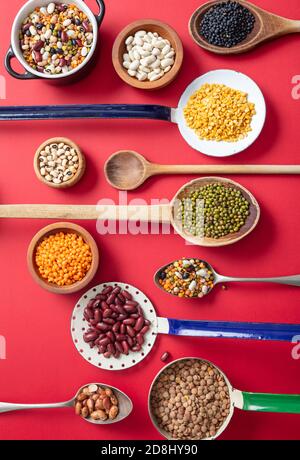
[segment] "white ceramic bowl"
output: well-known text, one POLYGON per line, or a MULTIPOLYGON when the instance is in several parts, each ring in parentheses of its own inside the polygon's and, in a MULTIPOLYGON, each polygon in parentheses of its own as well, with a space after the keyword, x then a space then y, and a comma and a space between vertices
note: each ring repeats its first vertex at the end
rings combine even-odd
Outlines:
POLYGON ((74 4, 87 15, 92 25, 94 38, 90 52, 83 62, 77 67, 64 74, 54 74, 56 75, 41 73, 35 70, 27 63, 23 56, 19 43, 19 33, 24 19, 38 7, 47 6, 52 0, 28 0, 19 11, 16 16, 12 27, 11 36, 11 46, 7 53, 5 60, 5 66, 8 72, 14 77, 20 79, 34 79, 39 78, 51 80, 64 80, 76 75, 80 72, 82 72, 94 55, 98 41, 98 29, 102 22, 105 12, 105 6, 103 0, 96 0, 97 4, 99 5, 100 11, 99 15, 95 15, 85 3, 83 0, 64 0, 59 3, 74 4), (11 66, 11 59, 16 58, 26 70, 25 74, 20 74, 13 70, 11 66))
POLYGON ((180 100, 175 116, 175 122, 177 122, 181 133, 184 138, 191 147, 207 155, 217 157, 227 157, 242 152, 254 143, 259 136, 264 126, 266 117, 266 106, 264 97, 258 85, 249 77, 239 72, 231 70, 215 70, 207 73, 196 79, 187 87, 180 100), (206 83, 211 84, 223 84, 234 89, 239 90, 248 94, 248 100, 255 104, 256 113, 253 117, 251 124, 252 131, 243 139, 236 142, 214 141, 201 140, 197 135, 194 130, 187 126, 184 116, 184 109, 189 99, 200 87, 206 83))

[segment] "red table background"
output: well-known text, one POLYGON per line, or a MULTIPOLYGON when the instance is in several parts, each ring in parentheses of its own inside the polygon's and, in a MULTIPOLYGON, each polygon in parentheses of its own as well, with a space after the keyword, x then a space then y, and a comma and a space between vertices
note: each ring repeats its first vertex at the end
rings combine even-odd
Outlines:
MULTIPOLYGON (((18 220, 2 220, 0 229, 1 281, 0 334, 5 337, 7 344, 7 360, 0 360, 0 400, 21 403, 54 402, 69 399, 85 382, 100 381, 117 386, 132 397, 135 410, 125 422, 101 428, 85 423, 70 410, 16 412, 0 416, 0 439, 161 439, 147 415, 147 393, 153 377, 162 366, 160 355, 167 350, 176 358, 193 355, 211 360, 222 368, 236 388, 256 392, 300 393, 300 361, 292 359, 292 345, 288 344, 159 336, 154 350, 144 362, 131 370, 118 372, 101 371, 84 361, 75 349, 70 336, 70 318, 73 307, 80 295, 57 296, 43 290, 31 280, 26 264, 26 251, 33 234, 50 221, 18 220)), ((0 105, 68 103, 158 103, 175 107, 186 85, 199 75, 213 69, 224 68, 234 69, 245 73, 257 81, 265 94, 267 105, 267 121, 261 137, 251 148, 237 156, 223 161, 227 163, 299 164, 299 117, 300 101, 292 98, 292 76, 300 74, 299 53, 299 36, 286 37, 243 56, 225 57, 209 54, 196 46, 188 34, 188 19, 202 0, 153 0, 149 2, 108 0, 106 17, 101 28, 99 57, 93 72, 85 79, 71 86, 55 87, 40 81, 17 81, 6 74, 3 64, 4 53, 9 44, 11 24, 23 1, 0 2, 1 32, 1 74, 6 77, 7 97, 0 105), (133 89, 121 81, 114 71, 111 61, 112 44, 119 31, 130 22, 142 17, 153 17, 167 22, 177 30, 183 40, 185 56, 182 72, 172 85, 162 90, 149 93, 133 89)), ((101 251, 101 263, 94 284, 106 281, 124 281, 137 286, 150 297, 161 316, 192 319, 232 320, 300 323, 298 288, 262 285, 229 285, 227 292, 218 287, 207 299, 197 302, 173 299, 155 287, 151 278, 159 266, 184 255, 206 258, 221 273, 239 276, 273 276, 299 273, 300 228, 299 177, 278 177, 232 176, 253 192, 261 205, 262 215, 258 228, 247 238, 234 246, 216 249, 187 246, 178 235, 151 235, 97 235, 95 222, 81 222, 95 237, 101 251)), ((118 192, 106 184, 103 173, 103 165, 107 157, 116 150, 130 148, 140 152, 153 162, 213 164, 218 161, 195 152, 183 141, 175 125, 150 121, 105 121, 85 121, 2 123, 0 127, 0 194, 2 203, 45 203, 94 204, 103 197, 118 200, 118 192), (82 181, 74 189, 59 191, 48 188, 36 179, 33 168, 34 152, 41 142, 52 136, 67 136, 79 143, 87 157, 87 171, 82 181)), ((299 439, 300 418, 296 415, 289 415, 242 412, 237 410, 230 425, 221 439, 299 439)), ((171 198, 185 181, 193 177, 177 177, 154 178, 137 191, 129 194, 130 198, 171 198)), ((288 17, 300 18, 300 1, 255 0, 259 6, 288 17)), ((95 9, 95 1, 87 0, 90 6, 95 9)))

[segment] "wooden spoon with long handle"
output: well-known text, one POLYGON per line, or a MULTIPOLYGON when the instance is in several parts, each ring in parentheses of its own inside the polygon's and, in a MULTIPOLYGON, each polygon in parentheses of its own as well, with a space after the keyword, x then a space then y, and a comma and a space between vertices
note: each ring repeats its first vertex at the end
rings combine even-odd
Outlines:
POLYGON ((239 0, 239 3, 251 11, 255 18, 255 24, 253 30, 243 42, 231 48, 220 47, 209 44, 200 34, 200 26, 203 16, 210 8, 219 3, 219 0, 213 0, 201 5, 193 14, 190 20, 189 26, 190 34, 196 43, 203 48, 214 53, 226 55, 243 53, 251 50, 264 42, 270 41, 282 36, 300 32, 300 21, 285 18, 264 10, 253 4, 247 1, 239 0))
POLYGON ((138 153, 130 150, 124 150, 115 153, 108 159, 104 167, 105 176, 108 182, 115 188, 121 190, 133 190, 139 187, 151 176, 163 174, 201 174, 205 175, 210 174, 274 174, 300 174, 300 165, 163 165, 151 163, 138 153))

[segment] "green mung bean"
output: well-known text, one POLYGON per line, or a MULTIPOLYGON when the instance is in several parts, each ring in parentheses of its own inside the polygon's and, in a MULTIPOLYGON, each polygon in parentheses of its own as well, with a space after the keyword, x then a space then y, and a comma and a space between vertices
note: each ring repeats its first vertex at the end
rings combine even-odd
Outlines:
POLYGON ((218 239, 237 232, 244 226, 250 213, 250 205, 243 195, 241 191, 233 187, 227 186, 216 182, 204 186, 192 191, 183 198, 181 200, 178 212, 178 217, 182 222, 184 230, 195 236, 201 236, 218 239))

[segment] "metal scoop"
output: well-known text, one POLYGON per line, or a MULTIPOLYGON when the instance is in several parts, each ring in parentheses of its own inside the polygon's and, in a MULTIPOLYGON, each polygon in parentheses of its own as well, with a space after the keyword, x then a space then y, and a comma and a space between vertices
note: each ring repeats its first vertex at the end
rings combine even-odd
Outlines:
POLYGON ((165 370, 177 362, 182 362, 190 360, 195 360, 203 362, 215 368, 224 378, 228 388, 231 405, 230 406, 230 412, 222 425, 217 432, 215 436, 208 438, 204 438, 207 440, 213 440, 220 436, 225 430, 229 424, 233 416, 234 410, 236 408, 248 411, 254 411, 280 413, 300 414, 300 395, 275 394, 257 393, 253 393, 241 391, 234 388, 227 377, 217 366, 210 362, 200 358, 188 357, 173 361, 164 367, 155 377, 149 391, 148 404, 149 415, 154 425, 161 435, 170 440, 173 439, 169 433, 159 427, 155 417, 153 414, 151 404, 151 391, 156 381, 165 370))
MULTIPOLYGON (((273 283, 294 286, 300 287, 300 275, 294 275, 282 277, 264 278, 248 278, 230 277, 222 275, 218 273, 214 270, 212 266, 205 261, 201 260, 207 268, 202 270, 209 271, 213 274, 213 287, 220 283, 237 282, 248 282, 273 283)), ((174 261, 160 268, 156 273, 154 277, 154 281, 157 286, 165 292, 174 296, 178 297, 177 295, 171 292, 166 291, 162 286, 159 281, 161 279, 162 275, 168 267, 177 261, 174 261)), ((210 288, 204 295, 206 296, 211 292, 213 288, 210 288)), ((205 278, 205 274, 203 271, 203 275, 199 275, 200 277, 205 278)), ((185 259, 189 261, 189 258, 185 259)), ((192 299, 196 299, 193 296, 192 299)))
POLYGON ((81 392, 84 388, 90 385, 96 385, 104 387, 108 387, 113 390, 118 399, 119 405, 119 413, 116 418, 112 420, 108 419, 104 421, 81 417, 87 422, 94 424, 101 424, 105 425, 115 423, 120 421, 128 417, 132 411, 133 405, 131 399, 124 393, 120 390, 112 386, 101 383, 91 383, 83 386, 78 390, 74 398, 64 402, 47 404, 20 404, 0 402, 0 413, 15 411, 20 410, 43 409, 55 409, 59 408, 72 407, 74 410, 76 398, 81 392))
POLYGON ((259 323, 249 322, 205 321, 203 321, 173 319, 157 316, 155 309, 150 299, 141 291, 134 286, 122 283, 109 282, 107 283, 98 285, 86 292, 78 301, 73 311, 71 323, 71 332, 74 344, 79 353, 86 361, 100 369, 105 369, 113 371, 126 369, 134 366, 141 362, 151 351, 155 343, 158 334, 182 336, 213 338, 226 338, 237 339, 283 341, 292 342, 295 336, 300 335, 300 325, 292 324, 259 323), (145 341, 142 349, 138 352, 129 352, 129 355, 121 354, 119 358, 112 357, 106 358, 99 351, 97 347, 91 348, 89 344, 84 341, 84 332, 89 328, 83 314, 90 300, 94 299, 102 290, 108 286, 116 287, 117 285, 126 290, 132 295, 133 299, 139 303, 143 310, 144 316, 151 324, 150 329, 144 336, 145 341))

